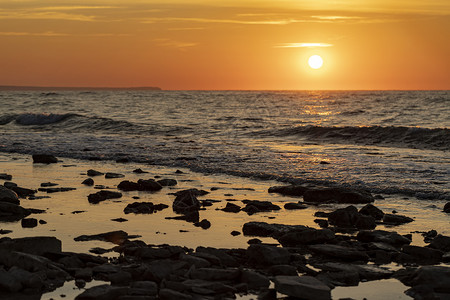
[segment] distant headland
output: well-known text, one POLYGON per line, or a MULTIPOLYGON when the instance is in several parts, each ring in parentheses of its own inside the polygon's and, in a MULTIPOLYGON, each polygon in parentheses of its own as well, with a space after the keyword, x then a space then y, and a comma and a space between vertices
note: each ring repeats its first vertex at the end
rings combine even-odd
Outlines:
POLYGON ((75 91, 84 90, 151 90, 158 91, 163 89, 156 87, 63 87, 41 86, 4 86, 0 85, 0 91, 15 91, 13 90, 22 91, 24 90, 29 91, 50 91, 48 90, 56 91, 54 90, 60 91, 64 91, 77 90, 75 91))

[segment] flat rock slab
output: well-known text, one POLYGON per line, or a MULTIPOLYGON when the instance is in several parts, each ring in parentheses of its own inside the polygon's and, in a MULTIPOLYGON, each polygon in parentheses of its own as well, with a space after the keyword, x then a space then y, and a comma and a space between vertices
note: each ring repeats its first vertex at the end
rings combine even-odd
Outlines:
POLYGON ((259 222, 253 221, 255 222, 248 222, 243 225, 243 231, 244 235, 252 236, 269 237, 273 237, 280 236, 289 232, 296 231, 302 231, 309 227, 301 225, 292 225, 276 224, 271 224, 264 222, 259 222))
POLYGON ((359 203, 365 204, 373 202, 374 200, 373 196, 368 192, 362 190, 358 190, 342 188, 317 187, 315 188, 311 188, 306 191, 303 196, 305 202, 318 203, 338 203, 361 204, 359 203))
POLYGON ((32 154, 33 163, 41 163, 46 164, 57 163, 58 161, 58 160, 55 156, 46 154, 34 154, 33 156, 32 154))
POLYGON ((308 189, 309 188, 304 186, 298 185, 291 185, 289 186, 274 186, 269 188, 268 191, 270 193, 277 193, 288 196, 303 196, 304 194, 308 189))
POLYGON ((128 233, 120 230, 119 231, 115 231, 104 233, 93 235, 82 235, 73 239, 76 241, 88 241, 97 240, 109 242, 120 245, 121 244, 125 242, 129 237, 128 233))
POLYGON ((103 190, 93 194, 89 194, 88 197, 88 201, 93 204, 96 204, 102 201, 104 201, 108 199, 113 199, 120 198, 122 197, 122 193, 118 192, 103 190))
POLYGON ((0 249, 11 251, 15 251, 37 255, 42 255, 45 253, 58 253, 62 251, 62 244, 60 240, 55 237, 41 236, 36 237, 32 237, 18 238, 4 241, 0 243, 0 249))
POLYGON ((274 280, 275 285, 275 289, 280 293, 293 297, 304 299, 327 300, 331 300, 331 289, 321 281, 313 277, 309 276, 276 276, 274 280))
POLYGON ((321 244, 317 245, 312 245, 308 247, 314 252, 327 256, 347 261, 369 261, 369 256, 364 252, 360 251, 347 247, 337 245, 327 244, 321 244))

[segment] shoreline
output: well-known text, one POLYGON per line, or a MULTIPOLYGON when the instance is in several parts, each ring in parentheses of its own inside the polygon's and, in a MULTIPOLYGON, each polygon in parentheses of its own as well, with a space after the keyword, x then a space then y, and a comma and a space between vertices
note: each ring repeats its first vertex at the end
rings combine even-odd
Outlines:
MULTIPOLYGON (((284 209, 260 212, 249 215, 243 212, 233 213, 221 211, 228 202, 243 207, 242 200, 265 200, 282 207, 287 203, 296 203, 302 198, 266 193, 269 187, 281 184, 275 181, 254 180, 249 178, 238 178, 227 175, 211 175, 197 174, 187 170, 177 173, 175 168, 147 165, 136 163, 115 163, 103 161, 84 161, 66 158, 56 164, 33 164, 29 155, 13 154, 0 154, 2 172, 13 175, 12 181, 25 188, 38 189, 41 183, 49 182, 58 183, 57 187, 69 187, 77 190, 51 193, 39 192, 35 195, 52 197, 32 200, 21 198, 21 207, 46 210, 44 214, 29 216, 47 222, 32 228, 22 228, 20 223, 2 223, 0 228, 13 231, 1 237, 19 238, 29 236, 55 236, 62 241, 62 250, 88 254, 90 249, 97 247, 111 249, 113 244, 102 241, 76 242, 74 238, 81 235, 89 235, 121 230, 131 235, 140 235, 138 239, 153 245, 165 244, 183 246, 194 249, 200 246, 233 249, 248 249, 248 239, 257 238, 264 244, 279 244, 273 237, 249 236, 242 234, 244 224, 252 222, 279 223, 287 225, 303 225, 318 230, 322 230, 314 221, 316 211, 330 212, 349 204, 334 204, 308 205, 305 209, 293 210, 284 209), (106 186, 105 190, 117 191, 117 185, 124 180, 136 181, 157 176, 176 179, 178 185, 164 188, 158 192, 133 191, 127 192, 122 191, 123 198, 109 200, 96 204, 89 204, 87 196, 101 190, 82 185, 81 181, 89 177, 85 172, 90 169, 126 175, 124 177, 108 179, 100 176, 92 177, 96 183, 106 186), (199 200, 215 200, 199 211, 201 219, 210 220, 211 228, 203 229, 183 220, 169 220, 165 218, 180 216, 172 212, 171 207, 175 196, 167 194, 192 188, 203 189, 210 193, 204 196, 198 196, 199 200), (123 210, 126 205, 136 201, 167 204, 169 208, 150 215, 132 214, 124 214, 123 210), (121 223, 110 220, 114 218, 124 218, 129 220, 121 223), (131 172, 139 168, 150 173, 140 174, 131 172), (239 232, 234 237, 230 232, 239 232)), ((395 231, 405 235, 415 231, 425 232, 435 228, 440 234, 448 235, 448 216, 441 212, 444 201, 435 201, 435 207, 430 206, 429 201, 414 200, 410 201, 394 196, 387 196, 376 200, 375 205, 384 211, 397 210, 398 214, 414 217, 414 222, 398 226, 378 225, 376 229, 395 231)), ((424 246, 423 238, 420 233, 412 233, 412 245, 424 246)), ((107 253, 106 256, 114 260, 117 254, 113 255, 107 253)), ((384 284, 381 280, 375 289, 384 284)), ((356 205, 359 209, 364 205, 356 205)), ((352 239, 353 234, 347 235, 352 239)))

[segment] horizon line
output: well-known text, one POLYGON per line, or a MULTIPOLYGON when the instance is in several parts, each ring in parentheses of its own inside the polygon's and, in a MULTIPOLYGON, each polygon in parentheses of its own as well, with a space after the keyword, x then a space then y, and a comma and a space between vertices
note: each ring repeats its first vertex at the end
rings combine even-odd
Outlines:
POLYGON ((9 91, 20 90, 64 90, 68 91, 73 90, 142 90, 165 91, 450 91, 450 89, 381 89, 163 89, 159 87, 155 86, 140 86, 132 87, 134 86, 124 87, 111 87, 103 86, 99 87, 93 86, 35 86, 7 85, 0 85, 0 91, 11 90, 9 91))

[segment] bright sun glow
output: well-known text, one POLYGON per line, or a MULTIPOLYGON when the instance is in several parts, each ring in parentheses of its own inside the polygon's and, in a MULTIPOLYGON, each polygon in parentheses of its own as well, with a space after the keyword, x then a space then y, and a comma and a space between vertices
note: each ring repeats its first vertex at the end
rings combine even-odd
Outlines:
POLYGON ((308 61, 309 66, 314 69, 318 69, 322 67, 323 63, 323 59, 318 55, 314 55, 310 57, 308 61))

